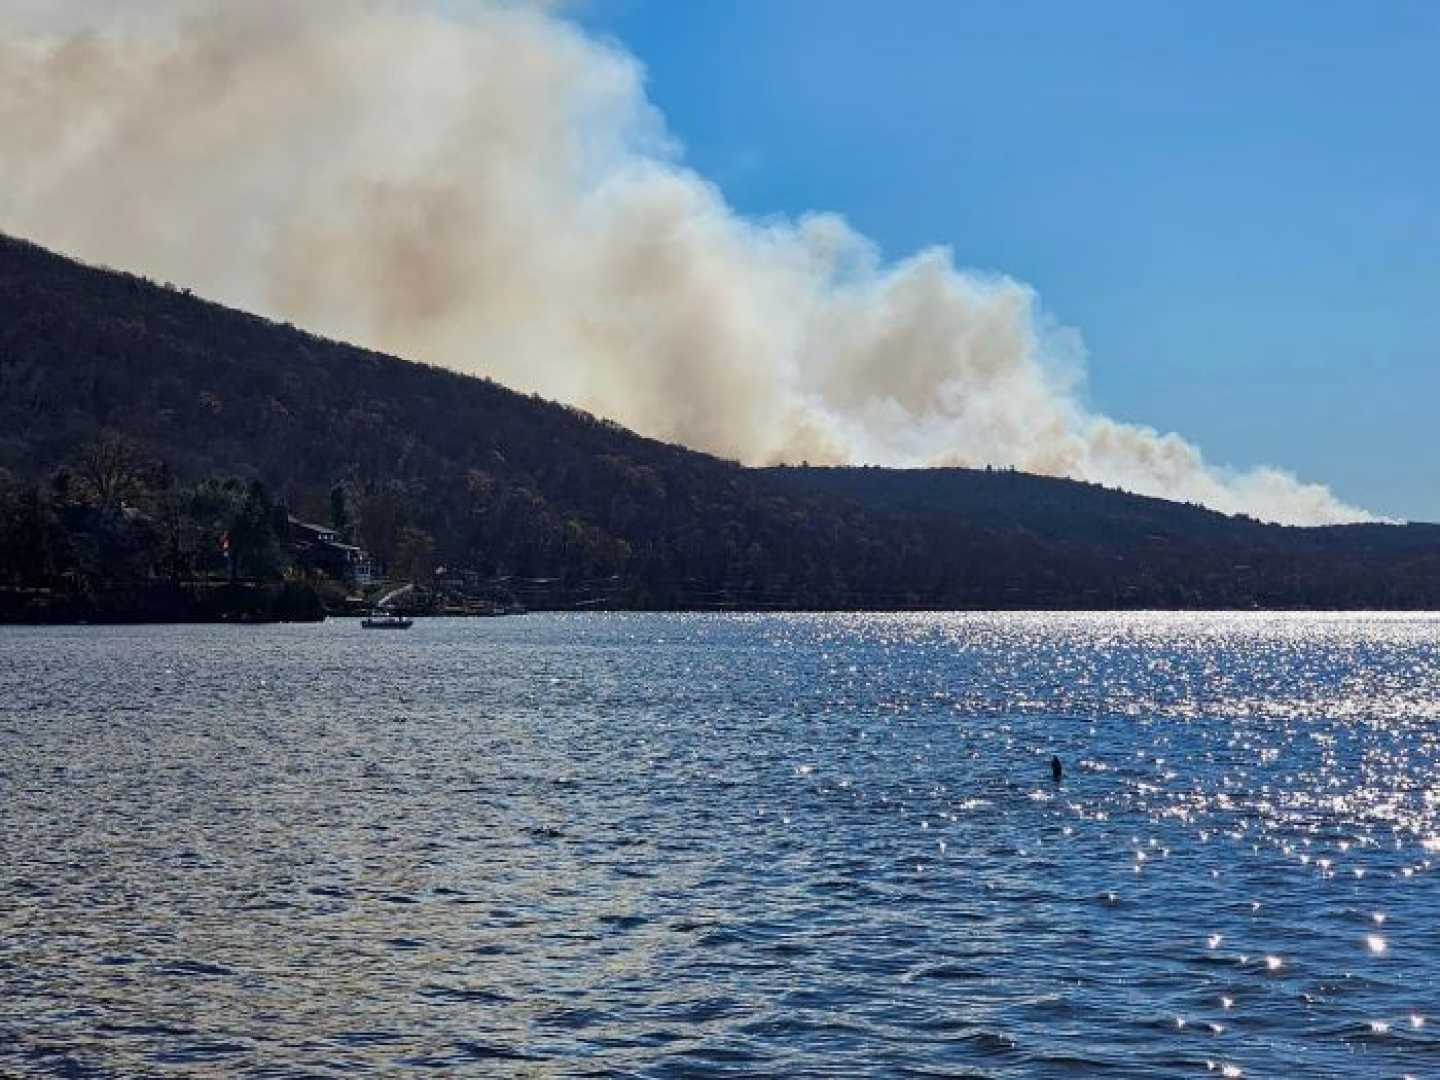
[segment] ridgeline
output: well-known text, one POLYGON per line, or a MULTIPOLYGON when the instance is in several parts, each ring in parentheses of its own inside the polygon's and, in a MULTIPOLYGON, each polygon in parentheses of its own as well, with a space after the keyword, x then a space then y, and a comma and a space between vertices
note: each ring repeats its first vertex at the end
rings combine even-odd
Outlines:
POLYGON ((413 603, 423 610, 463 610, 466 604, 671 609, 1296 608, 1440 609, 1440 526, 1285 528, 1082 483, 1004 471, 789 467, 754 469, 642 437, 576 409, 516 393, 489 381, 370 352, 203 301, 177 288, 77 263, 24 242, 0 237, 0 619, 302 617, 339 609, 385 579, 417 582, 413 603), (333 536, 297 531, 297 522, 321 523, 333 536))

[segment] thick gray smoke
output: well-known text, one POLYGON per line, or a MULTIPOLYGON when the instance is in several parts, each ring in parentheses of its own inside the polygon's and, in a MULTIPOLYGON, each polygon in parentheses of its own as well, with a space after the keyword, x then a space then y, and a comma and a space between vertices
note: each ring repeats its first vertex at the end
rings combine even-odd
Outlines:
POLYGON ((1089 413, 1076 396, 1085 361, 1077 337, 1047 323, 1030 288, 1007 278, 962 272, 940 247, 891 264, 837 215, 753 222, 735 214, 715 187, 683 165, 633 58, 537 5, 485 3, 436 6, 344 0, 125 3, 0 0, 0 228, 93 260, 185 284, 215 298, 391 352, 481 374, 607 415, 645 433, 754 463, 994 464, 1081 478, 1292 524, 1366 519, 1318 486, 1269 468, 1239 474, 1211 467, 1188 441, 1089 413))

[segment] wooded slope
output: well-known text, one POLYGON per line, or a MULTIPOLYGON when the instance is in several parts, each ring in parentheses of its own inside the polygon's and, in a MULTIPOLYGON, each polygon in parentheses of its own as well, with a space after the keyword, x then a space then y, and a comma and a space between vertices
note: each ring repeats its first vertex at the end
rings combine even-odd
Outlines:
MULTIPOLYGON (((0 501, 14 523, 22 499, 42 503, 99 497, 66 482, 101 437, 125 439, 142 462, 125 493, 125 505, 150 514, 166 490, 234 477, 237 491, 258 480, 276 504, 305 519, 329 521, 338 485, 359 542, 402 577, 463 568, 475 578, 544 582, 553 602, 652 607, 902 608, 907 607, 1440 607, 1440 527, 1283 528, 1065 480, 986 470, 753 469, 648 439, 572 408, 517 394, 496 384, 329 341, 127 275, 82 265, 21 241, 0 237, 0 471, 0 501)), ((0 530, 0 585, 62 572, 57 561, 31 564, 13 527, 0 530)), ((159 573, 138 557, 126 574, 159 573)))

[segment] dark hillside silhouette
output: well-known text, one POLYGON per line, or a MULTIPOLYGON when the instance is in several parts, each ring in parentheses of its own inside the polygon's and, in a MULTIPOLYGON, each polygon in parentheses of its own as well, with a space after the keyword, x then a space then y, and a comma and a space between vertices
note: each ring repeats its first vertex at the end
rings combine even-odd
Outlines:
POLYGON ((0 240, 0 588, 64 591, 144 585, 205 575, 277 582, 320 570, 287 564, 282 541, 287 515, 333 527, 344 542, 362 547, 391 578, 505 590, 534 606, 753 608, 1187 607, 1440 608, 1440 527, 1282 528, 1070 481, 988 470, 753 469, 645 438, 579 410, 515 393, 497 384, 330 341, 122 273, 87 267, 22 241, 0 240))

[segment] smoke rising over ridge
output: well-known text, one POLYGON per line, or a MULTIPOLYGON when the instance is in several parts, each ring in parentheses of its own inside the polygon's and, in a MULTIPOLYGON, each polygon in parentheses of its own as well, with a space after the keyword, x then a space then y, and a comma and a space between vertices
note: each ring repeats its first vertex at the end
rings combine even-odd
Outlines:
POLYGON ((734 213, 715 186, 687 168, 645 90, 637 61, 538 5, 472 3, 460 13, 362 0, 133 3, 116 17, 107 3, 74 3, 59 17, 39 0, 0 0, 0 228, 92 260, 183 283, 209 296, 358 343, 470 372, 584 407, 646 433, 752 463, 992 464, 1085 479, 1288 523, 1315 524, 1368 519, 1323 488, 1269 468, 1239 473, 1213 468, 1187 440, 1092 414, 1077 396, 1085 360, 1077 336, 1049 323, 1031 289, 1011 279, 962 271, 943 247, 885 263, 872 244, 832 213, 754 222, 734 213))

